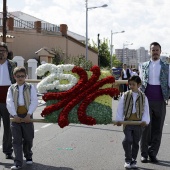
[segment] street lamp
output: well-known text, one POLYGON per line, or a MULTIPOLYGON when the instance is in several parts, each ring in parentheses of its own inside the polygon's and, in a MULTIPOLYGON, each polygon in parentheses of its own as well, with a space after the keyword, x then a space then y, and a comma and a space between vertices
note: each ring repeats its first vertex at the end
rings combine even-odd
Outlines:
POLYGON ((96 35, 98 36, 97 40, 98 46, 98 65, 100 68, 100 60, 99 51, 100 43, 100 39, 99 38, 100 34, 96 35))
POLYGON ((112 32, 112 29, 111 31, 111 43, 110 48, 111 62, 111 70, 112 68, 112 57, 113 53, 112 55, 113 51, 112 38, 113 33, 114 34, 123 33, 126 31, 116 32, 112 32))
POLYGON ((125 46, 132 45, 133 45, 133 43, 125 42, 127 43, 123 43, 123 53, 122 62, 124 65, 124 52, 125 46))
POLYGON ((91 9, 100 8, 109 6, 107 4, 101 5, 103 6, 88 7, 88 0, 86 0, 86 63, 88 59, 88 10, 91 9))

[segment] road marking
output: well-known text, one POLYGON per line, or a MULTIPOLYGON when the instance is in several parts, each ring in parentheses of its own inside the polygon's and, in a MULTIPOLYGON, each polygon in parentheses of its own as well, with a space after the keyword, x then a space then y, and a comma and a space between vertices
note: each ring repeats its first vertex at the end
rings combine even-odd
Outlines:
POLYGON ((34 132, 40 131, 38 130, 34 130, 34 132))
POLYGON ((53 124, 47 124, 43 126, 40 128, 45 128, 53 124))
POLYGON ((0 149, 2 149, 2 145, 0 145, 0 149))

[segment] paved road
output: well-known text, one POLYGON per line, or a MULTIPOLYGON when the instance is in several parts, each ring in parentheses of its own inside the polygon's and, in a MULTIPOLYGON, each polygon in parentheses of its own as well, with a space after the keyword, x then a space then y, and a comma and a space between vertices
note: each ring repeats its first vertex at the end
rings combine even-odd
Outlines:
MULTIPOLYGON (((121 144, 124 136, 122 132, 122 127, 119 127, 111 125, 102 125, 90 126, 71 124, 67 127, 61 129, 57 124, 35 123, 35 135, 33 151, 34 154, 33 157, 34 164, 30 166, 24 164, 23 169, 26 170, 124 170, 124 152, 121 144)), ((170 104, 167 107, 167 114, 164 128, 162 144, 158 156, 160 163, 156 165, 151 163, 143 164, 140 161, 140 154, 138 157, 138 165, 140 170, 170 170, 170 104)), ((13 164, 13 160, 6 160, 3 153, 1 148, 0 150, 0 170, 9 170, 13 164)), ((45 107, 43 106, 38 107, 34 115, 35 118, 41 118, 40 116, 41 110, 45 107)), ((113 113, 115 113, 117 107, 118 101, 114 101, 113 106, 113 113)), ((3 128, 1 126, 0 133, 0 144, 1 146, 3 128)), ((114 114, 113 117, 114 120, 114 114)))

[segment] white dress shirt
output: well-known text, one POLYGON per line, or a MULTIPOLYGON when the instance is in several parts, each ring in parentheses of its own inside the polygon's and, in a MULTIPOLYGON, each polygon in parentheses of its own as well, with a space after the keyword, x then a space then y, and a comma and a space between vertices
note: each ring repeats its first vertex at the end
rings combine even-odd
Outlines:
POLYGON ((6 61, 2 64, 0 64, 0 86, 7 86, 11 85, 11 82, 8 69, 8 62, 6 61))
MULTIPOLYGON (((155 61, 154 62, 151 58, 151 61, 149 65, 149 78, 148 83, 151 85, 160 85, 160 69, 161 71, 160 59, 155 61)), ((170 64, 169 66, 169 71, 168 82, 169 88, 170 86, 170 64)), ((141 69, 140 70, 140 75, 139 75, 142 80, 143 75, 141 69)))
POLYGON ((123 69, 123 78, 127 78, 127 75, 126 70, 123 69))
POLYGON ((18 105, 21 106, 25 105, 23 92, 24 86, 25 85, 18 86, 19 88, 19 92, 18 101, 18 105))
POLYGON ((137 75, 139 74, 134 71, 132 71, 131 74, 131 76, 139 76, 137 75))
MULTIPOLYGON (((120 100, 118 106, 116 116, 116 121, 124 121, 124 93, 120 100)), ((150 120, 149 107, 148 100, 146 96, 145 98, 145 102, 143 114, 142 119, 141 121, 145 121, 147 125, 148 123, 149 125, 150 120)), ((133 105, 132 114, 136 113, 136 107, 135 105, 138 94, 137 92, 132 92, 133 101, 133 105)))
MULTIPOLYGON (((38 102, 37 93, 35 88, 32 84, 31 87, 31 94, 30 98, 31 102, 28 109, 28 113, 26 113, 32 115, 35 110, 36 109, 38 105, 38 102)), ((12 92, 11 94, 11 89, 9 88, 8 90, 6 102, 8 111, 9 111, 9 113, 13 116, 17 115, 16 110, 13 99, 12 92)), ((21 106, 25 105, 23 91, 24 85, 20 85, 22 86, 19 86, 19 90, 18 105, 21 106)))

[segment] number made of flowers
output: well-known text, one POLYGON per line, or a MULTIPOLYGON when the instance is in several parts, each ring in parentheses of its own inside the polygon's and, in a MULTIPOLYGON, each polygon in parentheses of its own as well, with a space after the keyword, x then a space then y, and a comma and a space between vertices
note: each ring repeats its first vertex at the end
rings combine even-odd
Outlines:
MULTIPOLYGON (((61 65, 57 66, 50 64, 43 64, 43 65, 37 68, 37 75, 42 76, 48 71, 50 72, 53 78, 49 78, 50 75, 48 76, 40 82, 42 84, 38 84, 38 90, 42 90, 40 91, 47 90, 58 89, 63 92, 48 92, 44 94, 43 99, 44 101, 53 100, 57 100, 58 102, 49 106, 45 107, 41 114, 42 118, 48 115, 57 110, 62 109, 58 117, 58 125, 62 128, 70 124, 69 123, 68 117, 69 113, 76 105, 80 103, 77 113, 80 123, 88 125, 95 125, 96 121, 93 117, 89 116, 86 114, 86 110, 89 104, 93 101, 99 96, 104 95, 110 95, 111 97, 119 95, 119 90, 114 88, 110 88, 100 89, 103 85, 110 83, 111 84, 115 82, 115 78, 113 76, 109 76, 100 80, 99 79, 101 73, 100 72, 100 68, 97 66, 93 66, 90 71, 92 72, 92 76, 88 79, 88 77, 87 73, 83 68, 72 65, 62 65, 62 69, 61 70, 60 66, 61 65), (69 79, 71 83, 70 83, 69 87, 66 88, 66 87, 62 89, 57 82, 57 86, 54 85, 56 84, 52 81, 56 81, 54 77, 59 74, 58 71, 62 74, 64 70, 70 71, 71 69, 73 73, 74 73, 78 74, 79 78, 78 82, 75 81, 77 80, 73 75, 72 79, 69 79), (49 85, 49 81, 53 85, 52 87, 48 87, 49 85)), ((61 76, 61 79, 65 77, 61 76)))
POLYGON ((60 91, 65 91, 71 89, 77 82, 78 81, 76 77, 70 74, 64 74, 64 71, 71 71, 73 69, 74 65, 69 64, 65 65, 59 65, 57 66, 53 64, 43 64, 37 68, 36 72, 38 76, 43 76, 48 73, 48 76, 43 79, 37 86, 38 90, 40 93, 44 93, 48 91, 48 90, 52 90, 57 89, 60 91), (60 84, 61 79, 62 80, 65 79, 69 81, 70 82, 66 85, 67 84, 60 84))

